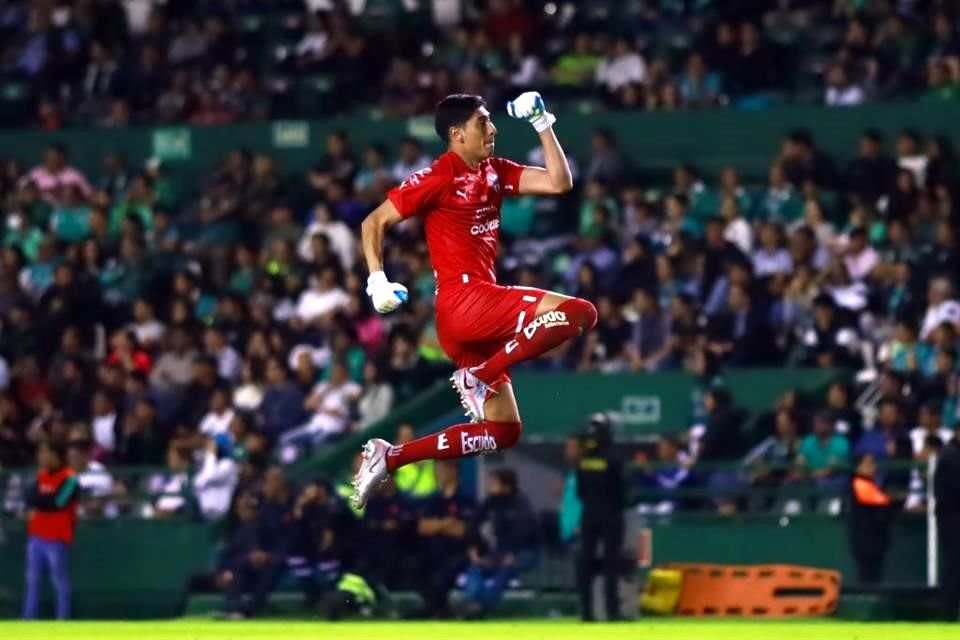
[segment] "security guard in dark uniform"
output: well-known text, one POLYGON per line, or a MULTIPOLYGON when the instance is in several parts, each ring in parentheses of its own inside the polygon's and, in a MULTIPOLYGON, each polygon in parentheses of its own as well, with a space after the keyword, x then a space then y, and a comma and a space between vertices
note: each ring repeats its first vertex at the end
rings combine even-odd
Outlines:
POLYGON ((937 530, 941 572, 940 579, 943 613, 945 620, 956 622, 960 613, 960 536, 960 429, 952 440, 944 446, 939 456, 934 476, 934 492, 936 503, 937 530))
POLYGON ((621 463, 614 454, 609 419, 605 414, 594 414, 583 437, 582 454, 577 471, 578 495, 583 505, 581 531, 581 545, 578 562, 577 578, 581 604, 581 616, 584 621, 593 621, 592 585, 599 566, 603 571, 607 620, 621 620, 618 592, 618 582, 624 531, 625 486, 621 463), (598 563, 597 548, 602 545, 602 555, 598 563))

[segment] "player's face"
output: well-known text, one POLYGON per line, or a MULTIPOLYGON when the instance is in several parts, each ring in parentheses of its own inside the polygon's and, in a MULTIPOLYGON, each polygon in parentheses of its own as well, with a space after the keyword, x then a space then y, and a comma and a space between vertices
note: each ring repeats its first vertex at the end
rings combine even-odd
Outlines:
POLYGON ((469 153, 478 159, 484 159, 492 156, 494 152, 494 143, 497 130, 492 122, 489 111, 484 107, 480 107, 466 123, 464 127, 464 145, 469 153))

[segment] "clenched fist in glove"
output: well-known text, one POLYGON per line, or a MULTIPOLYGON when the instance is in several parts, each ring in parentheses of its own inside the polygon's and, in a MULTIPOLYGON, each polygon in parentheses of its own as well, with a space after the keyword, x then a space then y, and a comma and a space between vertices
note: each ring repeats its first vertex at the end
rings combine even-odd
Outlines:
POLYGON ((367 281, 366 293, 370 296, 373 305, 377 312, 384 314, 389 313, 397 309, 401 304, 407 300, 408 291, 404 285, 388 281, 383 271, 377 271, 370 274, 367 281))
POLYGON ((511 117, 528 121, 538 133, 542 132, 553 125, 556 121, 556 117, 551 113, 547 111, 542 97, 539 92, 532 91, 521 94, 507 104, 507 112, 511 117))

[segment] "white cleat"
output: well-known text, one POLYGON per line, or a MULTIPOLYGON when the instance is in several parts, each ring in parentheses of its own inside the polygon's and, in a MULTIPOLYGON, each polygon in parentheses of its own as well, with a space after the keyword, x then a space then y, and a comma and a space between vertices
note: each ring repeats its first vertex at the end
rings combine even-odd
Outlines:
POLYGON ((353 479, 353 493, 350 499, 355 508, 359 509, 364 507, 372 489, 381 483, 387 478, 388 472, 386 460, 386 456, 391 447, 390 443, 381 439, 371 439, 366 442, 362 449, 362 462, 353 479))
POLYGON ((492 390, 489 386, 474 375, 469 368, 461 368, 454 372, 450 379, 453 387, 458 394, 466 415, 471 421, 476 423, 484 421, 484 404, 488 395, 492 390))

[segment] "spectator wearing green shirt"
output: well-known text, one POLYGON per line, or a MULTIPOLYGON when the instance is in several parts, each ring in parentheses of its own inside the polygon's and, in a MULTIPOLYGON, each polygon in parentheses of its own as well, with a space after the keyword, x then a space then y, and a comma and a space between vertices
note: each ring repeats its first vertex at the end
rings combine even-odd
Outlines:
POLYGON ((121 234, 123 220, 132 215, 138 216, 146 231, 150 231, 153 227, 153 208, 155 200, 151 179, 146 176, 142 175, 135 178, 121 200, 112 208, 110 218, 110 232, 114 237, 121 234))
MULTIPOLYGON (((422 499, 437 491, 438 487, 436 475, 436 464, 434 460, 426 460, 399 468, 394 475, 397 488, 402 492, 413 498, 422 499)), ((407 423, 398 426, 396 435, 395 446, 400 446, 415 439, 415 432, 413 426, 407 423)))
POLYGON ((575 37, 573 50, 560 56, 557 60, 551 72, 552 78, 557 85, 571 87, 582 87, 591 84, 602 58, 595 50, 593 40, 590 34, 580 33, 575 37))
POLYGON ((847 439, 842 435, 835 433, 834 424, 827 411, 818 411, 813 418, 813 432, 803 439, 800 446, 798 458, 798 465, 802 470, 806 471, 819 488, 831 490, 842 488, 844 481, 841 469, 849 462, 850 448, 847 439))
POLYGON ((931 61, 927 67, 927 91, 920 96, 921 100, 929 102, 954 101, 960 99, 960 84, 954 76, 948 61, 940 59, 931 61))
POLYGON ((75 185, 67 185, 62 188, 63 196, 60 201, 53 209, 51 221, 51 226, 58 239, 71 243, 77 243, 84 239, 90 232, 90 218, 91 210, 84 200, 83 195, 79 187, 75 185))

